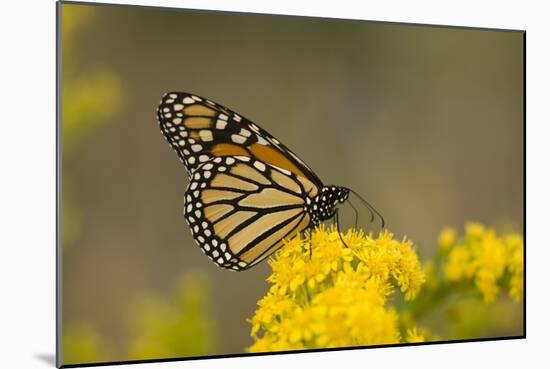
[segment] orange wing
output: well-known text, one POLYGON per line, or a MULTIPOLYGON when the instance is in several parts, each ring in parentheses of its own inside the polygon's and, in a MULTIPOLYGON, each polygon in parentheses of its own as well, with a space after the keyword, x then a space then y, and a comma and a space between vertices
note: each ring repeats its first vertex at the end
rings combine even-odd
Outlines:
POLYGON ((194 172, 197 167, 215 157, 240 156, 249 157, 287 171, 296 175, 306 188, 311 196, 315 196, 318 190, 324 185, 306 163, 274 137, 264 130, 246 118, 221 105, 200 96, 182 92, 171 92, 164 95, 157 110, 157 116, 160 127, 169 144, 177 153, 190 175, 194 172))

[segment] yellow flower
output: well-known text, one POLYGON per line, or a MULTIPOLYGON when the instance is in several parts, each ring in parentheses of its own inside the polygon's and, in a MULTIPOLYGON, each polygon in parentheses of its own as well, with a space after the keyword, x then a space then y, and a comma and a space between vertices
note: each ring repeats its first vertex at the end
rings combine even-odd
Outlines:
POLYGON ((506 237, 504 241, 508 256, 507 269, 511 275, 509 285, 509 294, 516 302, 521 300, 523 297, 524 275, 524 248, 523 241, 519 235, 511 235, 506 237))
POLYGON ((464 245, 454 247, 448 257, 448 262, 444 266, 444 273, 447 278, 451 281, 457 281, 463 278, 467 274, 466 270, 470 262, 470 255, 469 251, 464 245))
POLYGON ((64 327, 63 336, 63 356, 62 358, 63 364, 76 364, 98 362, 103 361, 107 361, 111 358, 112 354, 109 350, 109 346, 104 339, 93 326, 88 323, 72 323, 64 327))
POLYGON ((440 233, 439 235, 438 242, 439 247, 442 252, 447 252, 454 244, 456 240, 456 232, 454 228, 449 227, 445 227, 440 233))
POLYGON ((519 235, 511 235, 504 238, 497 236, 495 231, 478 223, 468 222, 465 226, 465 237, 451 248, 443 268, 444 274, 448 281, 455 282, 463 280, 472 280, 486 303, 494 302, 501 289, 502 282, 505 278, 507 270, 510 274, 510 295, 518 302, 523 296, 523 241, 519 235))
POLYGON ((467 222, 465 225, 466 236, 471 239, 475 239, 483 236, 484 232, 485 232, 485 228, 482 224, 475 222, 467 222))
POLYGON ((420 333, 418 331, 416 327, 408 330, 407 329, 407 334, 406 341, 410 343, 423 342, 425 342, 425 340, 424 336, 420 333))
POLYGON ((352 230, 343 236, 345 246, 336 231, 320 227, 310 235, 301 238, 297 237, 289 241, 268 261, 273 273, 267 279, 272 285, 265 297, 258 302, 259 307, 250 321, 252 325, 251 335, 255 342, 247 350, 253 352, 393 343, 400 342, 398 313, 387 304, 388 297, 398 288, 403 294, 405 299, 413 299, 424 282, 425 277, 411 242, 405 239, 398 242, 389 231, 381 231, 377 238, 352 230))
POLYGON ((214 352, 216 340, 215 323, 209 311, 209 283, 205 276, 199 272, 189 271, 183 275, 177 284, 173 294, 167 297, 151 295, 144 295, 138 299, 130 316, 132 328, 127 357, 133 360, 203 355, 214 352))

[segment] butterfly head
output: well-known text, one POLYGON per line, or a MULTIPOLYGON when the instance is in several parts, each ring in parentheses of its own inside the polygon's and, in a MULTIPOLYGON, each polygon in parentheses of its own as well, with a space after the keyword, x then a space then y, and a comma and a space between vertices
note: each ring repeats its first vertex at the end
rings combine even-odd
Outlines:
POLYGON ((314 224, 318 224, 322 221, 332 218, 335 214, 335 210, 337 205, 346 201, 349 196, 349 189, 344 187, 336 186, 324 186, 321 190, 315 197, 306 199, 306 209, 310 215, 314 224))

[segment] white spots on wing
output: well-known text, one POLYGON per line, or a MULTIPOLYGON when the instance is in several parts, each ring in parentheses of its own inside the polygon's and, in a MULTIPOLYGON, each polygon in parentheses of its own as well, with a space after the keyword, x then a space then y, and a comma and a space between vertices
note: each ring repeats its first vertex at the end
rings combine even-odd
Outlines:
POLYGON ((182 121, 182 119, 180 118, 174 118, 172 121, 173 123, 177 125, 181 123, 182 121))
MULTIPOLYGON (((191 149, 195 152, 197 152, 201 150, 202 148, 203 147, 199 144, 195 144, 191 146, 191 149)), ((190 142, 192 141, 190 140, 189 140, 190 142)))
POLYGON ((237 114, 235 112, 233 115, 234 120, 238 122, 240 122, 242 118, 237 114))
POLYGON ((261 171, 265 171, 266 167, 262 162, 256 161, 254 163, 254 167, 255 167, 261 171))
POLYGON ((239 135, 246 137, 250 137, 251 136, 251 132, 243 128, 242 128, 239 133, 239 135))
POLYGON ((233 165, 231 164, 235 163, 235 159, 231 157, 227 157, 225 162, 226 162, 227 165, 233 165))
POLYGON ((201 168, 204 170, 209 170, 213 168, 213 164, 212 163, 208 163, 206 164, 201 168))
POLYGON ((204 162, 208 161, 209 157, 206 155, 200 155, 199 160, 200 162, 204 162))
POLYGON ((179 146, 184 146, 185 145, 185 141, 184 140, 180 140, 178 143, 179 146))
POLYGON ((244 143, 246 140, 246 138, 242 136, 234 134, 230 136, 233 142, 240 144, 244 143))
POLYGON ((188 162, 191 164, 194 164, 196 160, 196 158, 192 156, 188 158, 188 162))
POLYGON ((166 107, 167 108, 163 108, 163 112, 166 113, 170 111, 170 109, 166 107))
POLYGON ((191 98, 196 101, 199 102, 203 101, 202 100, 200 97, 193 95, 192 94, 191 98))
POLYGON ((217 120, 216 124, 216 128, 220 130, 222 130, 226 127, 227 123, 227 121, 221 120, 217 120))
POLYGON ((266 146, 270 145, 269 144, 263 137, 259 136, 257 136, 257 140, 259 144, 266 146))
POLYGON ((211 131, 209 130, 201 130, 200 132, 199 130, 199 135, 203 142, 208 142, 213 140, 213 136, 211 131))
POLYGON ((178 95, 174 93, 172 93, 168 96, 173 99, 177 98, 178 95))
MULTIPOLYGON (((186 97, 183 99, 183 103, 188 104, 193 104, 195 101, 190 97, 186 97)), ((183 109, 183 106, 182 107, 183 109)))
POLYGON ((242 267, 246 267, 248 265, 244 262, 240 261, 238 264, 238 266, 242 267))
POLYGON ((218 169, 219 172, 224 172, 226 169, 226 167, 222 166, 221 165, 218 169))
MULTIPOLYGON (((176 111, 179 111, 183 109, 184 105, 180 104, 174 104, 173 108, 175 112, 176 111)), ((184 101, 185 103, 185 100, 184 101)))
POLYGON ((222 113, 221 112, 218 116, 219 119, 227 121, 228 117, 228 116, 222 113))

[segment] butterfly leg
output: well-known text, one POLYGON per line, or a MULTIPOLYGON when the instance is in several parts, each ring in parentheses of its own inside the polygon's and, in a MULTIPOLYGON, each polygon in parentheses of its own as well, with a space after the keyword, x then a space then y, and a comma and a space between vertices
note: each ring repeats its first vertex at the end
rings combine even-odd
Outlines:
POLYGON ((335 223, 336 221, 337 230, 339 237, 341 241, 346 248, 350 248, 349 247, 344 240, 341 234, 339 220, 339 215, 338 217, 339 211, 339 209, 336 209, 335 214, 335 223))
POLYGON ((309 258, 311 261, 312 257, 312 235, 313 229, 310 225, 310 227, 308 227, 309 241, 309 258))

